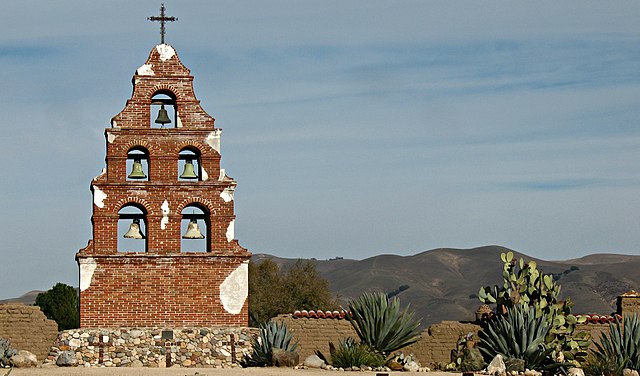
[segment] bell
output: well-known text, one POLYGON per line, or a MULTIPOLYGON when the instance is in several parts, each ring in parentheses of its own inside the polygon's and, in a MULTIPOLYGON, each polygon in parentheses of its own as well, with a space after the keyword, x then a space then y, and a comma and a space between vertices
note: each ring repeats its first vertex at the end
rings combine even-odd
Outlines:
POLYGON ((185 233, 182 237, 184 239, 204 239, 204 235, 200 232, 198 224, 196 219, 191 219, 188 225, 187 231, 185 233))
POLYGON ((180 176, 181 179, 197 179, 198 177, 195 172, 192 160, 188 159, 190 160, 186 160, 186 161, 183 172, 180 176))
POLYGON ((133 164, 131 173, 128 176, 129 179, 143 179, 147 178, 143 170, 142 164, 141 163, 141 159, 134 159, 134 163, 133 164))
POLYGON ((141 233, 140 228, 140 220, 138 219, 133 219, 133 221, 128 231, 124 235, 123 237, 126 238, 139 239, 143 239, 146 237, 141 233))
POLYGON ((163 126, 168 123, 172 123, 168 116, 167 110, 165 108, 163 103, 158 113, 157 120, 156 118, 155 123, 160 124, 163 126))

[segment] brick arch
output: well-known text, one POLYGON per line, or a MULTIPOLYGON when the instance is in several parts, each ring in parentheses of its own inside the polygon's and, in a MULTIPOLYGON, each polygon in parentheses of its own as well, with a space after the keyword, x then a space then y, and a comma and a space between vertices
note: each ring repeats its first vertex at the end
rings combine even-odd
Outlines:
POLYGON ((143 207, 146 211, 148 216, 156 214, 154 210, 149 208, 152 208, 153 206, 145 200, 134 196, 130 196, 119 200, 115 205, 116 213, 120 211, 124 207, 128 204, 137 204, 143 207))
POLYGON ((178 143, 174 149, 174 153, 176 156, 185 148, 193 148, 197 149, 202 157, 208 156, 213 152, 215 157, 220 155, 210 147, 204 143, 191 140, 185 140, 178 143))
POLYGON ((149 143, 148 141, 141 139, 137 139, 130 141, 124 145, 125 150, 126 148, 127 154, 132 148, 139 147, 143 147, 148 150, 150 156, 157 153, 158 151, 157 146, 149 143))
POLYGON ((183 200, 176 208, 176 214, 181 214, 184 208, 192 204, 199 204, 204 207, 209 211, 208 215, 215 215, 216 211, 213 204, 210 200, 197 197, 193 197, 183 200))
POLYGON ((179 89, 173 85, 164 83, 160 84, 156 84, 144 93, 144 97, 149 99, 151 102, 151 98, 159 92, 162 91, 168 91, 172 93, 176 98, 176 104, 181 98, 181 94, 179 89))

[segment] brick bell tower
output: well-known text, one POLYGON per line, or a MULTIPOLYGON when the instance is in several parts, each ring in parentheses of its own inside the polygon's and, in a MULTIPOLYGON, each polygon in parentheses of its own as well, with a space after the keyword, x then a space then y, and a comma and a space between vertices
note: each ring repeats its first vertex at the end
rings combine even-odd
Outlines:
POLYGON ((248 264, 251 254, 234 239, 234 191, 237 183, 220 168, 220 129, 215 127, 213 118, 203 110, 194 94, 192 77, 172 47, 163 41, 154 47, 145 63, 137 69, 133 77, 133 93, 122 111, 111 119, 111 128, 105 129, 106 147, 106 168, 91 183, 93 198, 93 239, 75 255, 79 270, 81 327, 125 327, 248 326, 248 264))

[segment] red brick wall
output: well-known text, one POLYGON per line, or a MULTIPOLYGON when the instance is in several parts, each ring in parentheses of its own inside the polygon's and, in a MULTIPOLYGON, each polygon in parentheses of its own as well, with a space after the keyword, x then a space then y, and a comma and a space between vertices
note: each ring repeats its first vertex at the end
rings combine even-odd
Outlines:
POLYGON ((76 256, 78 263, 95 262, 97 266, 90 278, 91 282, 81 280, 80 307, 80 323, 82 327, 151 326, 179 326, 248 325, 247 301, 238 315, 226 311, 220 301, 220 283, 252 255, 234 239, 228 239, 227 232, 235 217, 234 201, 221 198, 223 191, 235 189, 236 181, 221 175, 219 148, 210 140, 219 136, 220 130, 214 127, 214 119, 202 109, 193 91, 193 78, 170 46, 154 46, 145 64, 148 68, 137 71, 133 79, 134 90, 124 109, 112 119, 112 128, 105 129, 106 149, 106 172, 92 180, 91 188, 94 195, 102 196, 102 200, 94 200, 92 220, 94 238, 76 256), (133 204, 144 213, 146 252, 126 252, 118 247, 118 225, 121 208, 133 204), (192 204, 204 212, 205 219, 198 224, 207 226, 207 252, 195 254, 181 253, 181 238, 182 210, 192 204), (152 105, 152 98, 159 92, 173 98, 175 111, 180 122, 175 121, 165 128, 151 127, 151 111, 160 108, 152 105), (178 181, 179 152, 185 148, 198 151, 200 165, 209 177, 186 181, 178 181), (143 148, 147 153, 147 180, 127 181, 128 152, 135 148, 143 148), (170 52, 163 61, 159 52, 161 47, 170 52))

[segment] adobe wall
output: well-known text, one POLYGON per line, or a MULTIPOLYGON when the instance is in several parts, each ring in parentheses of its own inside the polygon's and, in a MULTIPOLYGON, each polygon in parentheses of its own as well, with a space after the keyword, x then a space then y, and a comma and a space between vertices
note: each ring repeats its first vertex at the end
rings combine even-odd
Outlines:
POLYGON ((58 327, 55 321, 47 319, 38 306, 27 306, 23 304, 15 303, 0 304, 0 337, 11 340, 12 347, 18 350, 25 350, 29 351, 37 356, 38 361, 42 362, 46 357, 51 346, 55 340, 58 334, 58 327))

